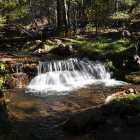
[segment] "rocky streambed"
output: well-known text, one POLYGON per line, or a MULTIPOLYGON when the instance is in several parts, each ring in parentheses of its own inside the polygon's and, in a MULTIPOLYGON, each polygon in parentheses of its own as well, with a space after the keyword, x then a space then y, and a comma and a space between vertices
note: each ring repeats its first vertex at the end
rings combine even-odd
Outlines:
POLYGON ((135 88, 138 92, 140 88, 139 85, 131 85, 112 87, 105 87, 101 85, 95 86, 85 86, 81 89, 69 93, 69 94, 62 96, 50 96, 42 97, 33 95, 32 93, 26 92, 25 86, 37 73, 37 69, 38 61, 44 61, 54 59, 58 59, 58 57, 53 55, 47 54, 31 54, 29 55, 25 54, 1 53, 0 57, 1 61, 5 64, 10 76, 6 82, 7 85, 11 88, 16 88, 14 89, 5 91, 5 98, 8 103, 8 107, 10 116, 15 119, 17 124, 20 128, 25 139, 30 139, 45 140, 43 139, 62 140, 64 139, 69 140, 96 140, 100 139, 107 140, 126 140, 139 140, 140 136, 138 131, 140 122, 139 111, 139 105, 131 105, 109 104, 103 105, 106 97, 117 92, 123 92, 129 88, 135 88))

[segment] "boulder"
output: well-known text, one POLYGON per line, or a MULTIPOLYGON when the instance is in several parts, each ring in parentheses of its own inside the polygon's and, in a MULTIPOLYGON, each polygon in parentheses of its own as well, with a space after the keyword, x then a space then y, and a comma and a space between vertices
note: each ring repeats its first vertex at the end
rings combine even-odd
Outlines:
POLYGON ((124 93, 129 94, 136 94, 138 92, 134 89, 130 88, 124 91, 126 92, 124 93))
POLYGON ((72 46, 70 45, 66 45, 66 46, 63 44, 60 45, 56 48, 52 49, 54 50, 49 51, 54 54, 64 56, 68 56, 72 54, 76 53, 76 52, 72 46))

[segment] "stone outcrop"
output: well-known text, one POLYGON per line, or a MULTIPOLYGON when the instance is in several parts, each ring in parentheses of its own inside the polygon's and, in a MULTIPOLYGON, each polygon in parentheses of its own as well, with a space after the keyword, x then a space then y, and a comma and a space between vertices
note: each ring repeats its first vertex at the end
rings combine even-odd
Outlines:
POLYGON ((68 56, 77 52, 76 51, 73 47, 74 46, 69 45, 61 44, 56 48, 53 49, 49 52, 51 53, 62 56, 68 56))
POLYGON ((7 84, 9 88, 24 88, 27 84, 29 81, 28 77, 26 73, 20 73, 22 72, 18 73, 14 73, 10 75, 10 78, 6 81, 6 85, 7 84))

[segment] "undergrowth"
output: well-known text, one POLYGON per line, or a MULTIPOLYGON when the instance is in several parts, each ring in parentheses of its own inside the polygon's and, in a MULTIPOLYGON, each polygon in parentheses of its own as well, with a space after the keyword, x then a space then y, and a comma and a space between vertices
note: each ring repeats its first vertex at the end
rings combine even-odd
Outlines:
POLYGON ((0 63, 0 90, 4 88, 5 83, 9 76, 7 72, 7 70, 5 64, 4 65, 1 61, 0 63))

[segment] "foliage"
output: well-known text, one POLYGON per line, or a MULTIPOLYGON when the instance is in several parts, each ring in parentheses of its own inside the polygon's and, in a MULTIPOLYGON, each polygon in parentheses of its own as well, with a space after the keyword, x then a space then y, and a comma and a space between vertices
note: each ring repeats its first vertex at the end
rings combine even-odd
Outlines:
MULTIPOLYGON (((80 1, 74 0, 66 0, 67 7, 69 11, 68 10, 68 14, 69 22, 70 26, 76 27, 79 23, 91 24, 96 25, 98 24, 99 27, 101 27, 108 23, 108 19, 107 21, 109 15, 113 15, 113 18, 121 18, 128 17, 127 10, 128 12, 129 8, 138 0, 118 0, 118 7, 116 7, 116 1, 114 0, 105 0, 107 1, 101 0, 84 0, 80 1)), ((48 1, 42 0, 0 0, 0 23, 4 23, 8 22, 13 23, 28 24, 36 22, 44 22, 47 24, 52 25, 56 25, 57 15, 57 8, 56 3, 58 1, 52 0, 46 0, 48 1)), ((62 6, 64 0, 59 0, 61 1, 61 5, 63 8, 63 4, 62 6)), ((62 24, 64 24, 62 19, 62 24)))
POLYGON ((117 13, 113 13, 112 18, 113 19, 126 19, 130 17, 130 15, 126 12, 115 12, 117 13))
POLYGON ((9 76, 7 73, 6 67, 1 61, 0 63, 0 89, 4 88, 4 85, 9 76))
POLYGON ((117 97, 112 100, 111 102, 115 103, 126 104, 140 104, 140 94, 129 94, 131 95, 127 95, 126 97, 121 98, 117 97))

